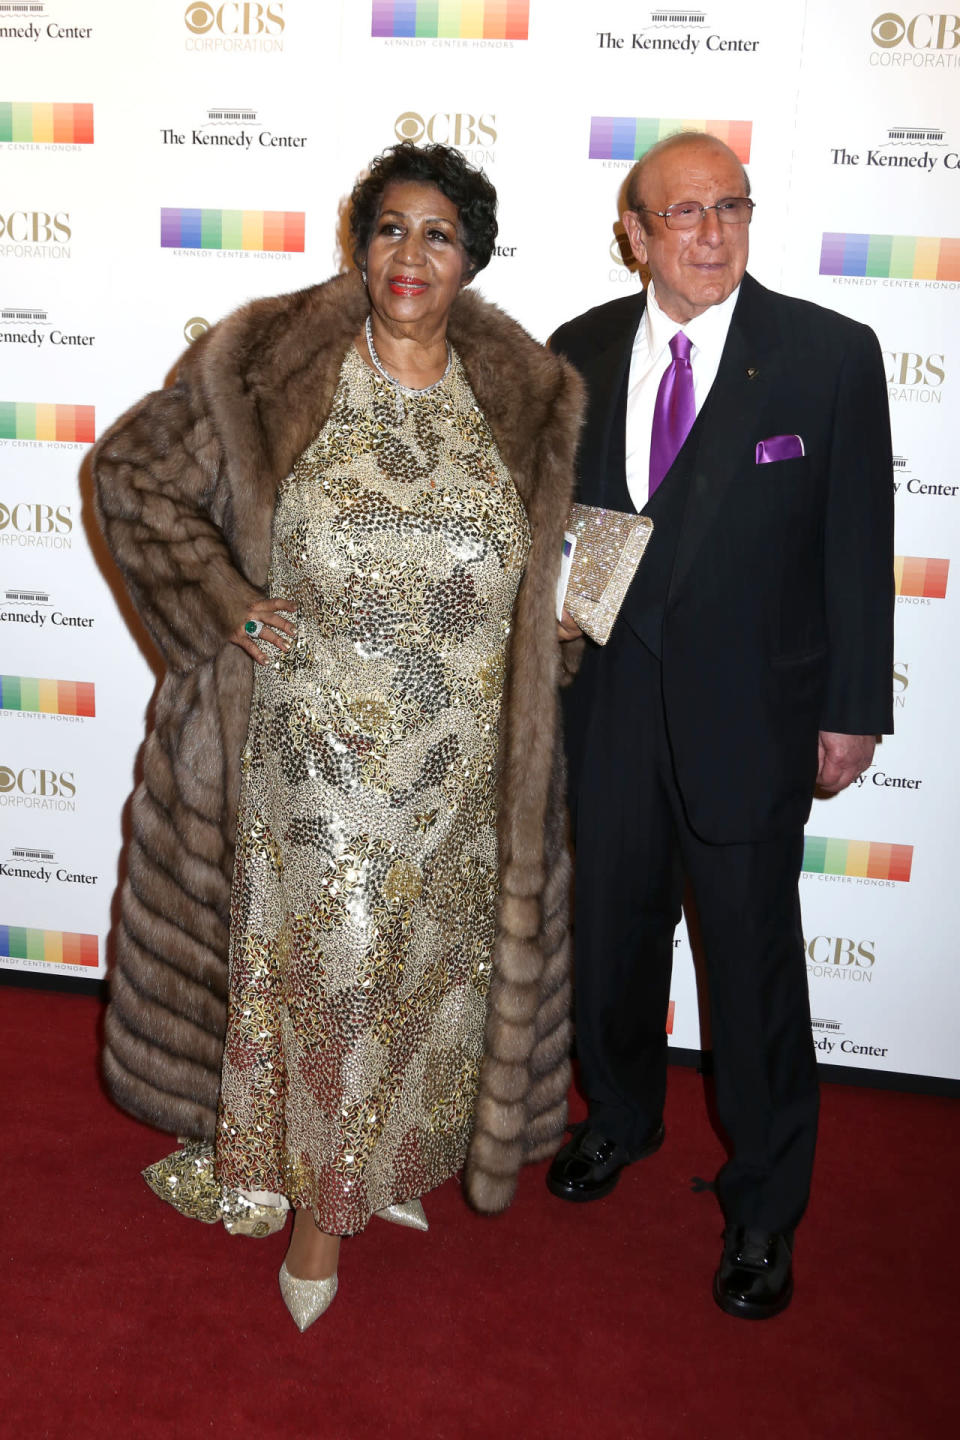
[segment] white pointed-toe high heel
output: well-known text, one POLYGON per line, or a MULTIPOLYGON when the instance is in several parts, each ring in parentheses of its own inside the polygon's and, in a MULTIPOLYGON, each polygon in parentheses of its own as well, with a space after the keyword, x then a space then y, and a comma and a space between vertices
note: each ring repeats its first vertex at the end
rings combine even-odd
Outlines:
POLYGON ((428 1230, 428 1222, 421 1201, 417 1198, 391 1205, 375 1213, 377 1218, 424 1232, 428 1230))
POLYGON ((329 1308, 337 1292, 338 1277, 336 1272, 330 1277, 314 1281, 295 1277, 290 1274, 284 1260, 279 1273, 279 1285, 284 1302, 301 1334, 329 1308))

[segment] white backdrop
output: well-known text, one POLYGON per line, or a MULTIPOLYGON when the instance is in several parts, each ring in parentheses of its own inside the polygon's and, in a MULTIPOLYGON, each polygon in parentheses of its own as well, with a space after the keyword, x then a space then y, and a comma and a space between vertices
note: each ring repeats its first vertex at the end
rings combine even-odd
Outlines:
MULTIPOLYGON (((815 1036, 823 1061, 921 1075, 960 1078, 951 1025, 957 997, 957 758, 950 731, 958 700, 956 586, 948 570, 960 533, 960 481, 950 447, 960 282, 960 20, 950 13, 880 12, 877 0, 718 3, 663 9, 624 0, 193 0, 34 0, 0 0, 0 687, 0 968, 101 978, 125 807, 155 676, 131 632, 95 553, 83 466, 88 440, 145 391, 163 383, 187 343, 240 301, 322 280, 344 263, 336 239, 343 201, 369 157, 399 137, 456 143, 489 171, 502 200, 499 251, 478 285, 544 340, 560 321, 641 283, 621 261, 614 231, 618 187, 639 149, 673 128, 708 128, 744 148, 757 201, 750 270, 764 283, 849 313, 876 329, 887 359, 894 441, 899 591, 894 686, 897 728, 858 788, 813 808, 802 893, 815 1036)), ((671 1040, 686 1048, 700 1045, 694 976, 686 937, 678 939, 671 1040)))

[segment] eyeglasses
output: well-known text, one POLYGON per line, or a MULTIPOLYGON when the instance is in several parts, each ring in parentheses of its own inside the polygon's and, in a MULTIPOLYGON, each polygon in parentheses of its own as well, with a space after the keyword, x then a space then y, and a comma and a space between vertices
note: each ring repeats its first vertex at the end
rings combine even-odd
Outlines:
POLYGON ((652 210, 647 207, 640 207, 639 213, 652 213, 664 219, 667 228, 678 230, 692 229, 699 225, 710 210, 715 210, 720 223, 727 225, 745 224, 750 222, 756 204, 752 199, 744 197, 727 197, 707 207, 693 201, 677 202, 664 211, 652 210))

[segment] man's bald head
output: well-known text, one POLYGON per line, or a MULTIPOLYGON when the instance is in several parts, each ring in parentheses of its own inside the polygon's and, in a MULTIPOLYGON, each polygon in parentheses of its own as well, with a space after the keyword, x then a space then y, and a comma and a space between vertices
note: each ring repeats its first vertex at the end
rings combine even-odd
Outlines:
POLYGON ((726 155, 738 167, 743 179, 743 194, 750 196, 750 182, 745 168, 733 150, 717 137, 696 131, 681 131, 656 143, 638 160, 628 176, 624 191, 628 208, 635 211, 641 211, 647 202, 644 193, 644 178, 658 167, 658 162, 664 157, 688 148, 702 149, 705 145, 712 147, 726 155))

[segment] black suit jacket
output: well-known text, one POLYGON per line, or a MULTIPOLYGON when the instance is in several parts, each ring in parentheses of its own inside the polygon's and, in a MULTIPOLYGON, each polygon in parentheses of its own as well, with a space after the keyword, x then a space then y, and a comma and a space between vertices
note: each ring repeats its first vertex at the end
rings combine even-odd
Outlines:
MULTIPOLYGON (((892 731, 893 537, 892 460, 886 386, 879 345, 871 329, 822 307, 771 292, 745 274, 714 384, 664 484, 683 487, 683 503, 665 576, 661 649, 664 698, 677 775, 690 823, 703 840, 720 843, 760 840, 806 822, 816 774, 818 730, 867 735, 892 731), (804 457, 757 465, 757 441, 797 433, 804 442, 804 457)), ((550 344, 572 362, 588 383, 589 409, 580 447, 578 498, 585 503, 623 508, 627 377, 632 346, 646 300, 642 293, 599 306, 558 329, 550 344)), ((579 703, 574 724, 583 724, 589 708, 579 703)))

